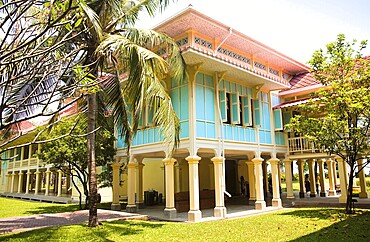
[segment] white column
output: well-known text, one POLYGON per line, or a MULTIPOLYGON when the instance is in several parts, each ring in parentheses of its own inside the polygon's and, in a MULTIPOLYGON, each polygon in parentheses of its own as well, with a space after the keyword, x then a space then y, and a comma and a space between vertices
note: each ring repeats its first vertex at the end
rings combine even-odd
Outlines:
POLYGON ((13 176, 11 178, 11 182, 10 193, 13 193, 14 191, 14 187, 15 177, 15 173, 14 170, 11 176, 13 176))
POLYGON ((162 160, 164 164, 165 168, 165 180, 166 188, 165 186, 166 196, 166 206, 164 210, 164 216, 167 218, 176 218, 177 214, 175 206, 174 191, 174 164, 176 160, 176 159, 171 158, 167 158, 162 160))
POLYGON ((36 176, 35 181, 35 193, 33 194, 38 195, 38 193, 40 189, 40 173, 42 172, 36 171, 35 174, 35 178, 36 176))
POLYGON ((310 187, 310 197, 316 197, 316 192, 317 194, 316 187, 316 182, 314 170, 314 160, 310 159, 308 162, 309 173, 310 187))
POLYGON ((285 174, 286 180, 287 198, 294 198, 293 190, 292 177, 292 171, 291 167, 292 161, 290 159, 286 159, 282 162, 284 162, 285 174))
POLYGON ((336 166, 337 162, 334 160, 332 160, 333 177, 334 179, 334 190, 336 190, 336 185, 338 184, 337 181, 337 171, 336 166))
MULTIPOLYGON (((366 190, 366 182, 364 170, 363 168, 358 174, 359 178, 360 185, 361 191, 359 195, 359 198, 368 198, 368 194, 366 190)), ((358 168, 359 170, 364 167, 363 166, 364 161, 360 159, 359 161, 358 159, 358 168)), ((365 161, 366 163, 366 158, 365 161)))
POLYGON ((202 216, 202 214, 200 210, 199 201, 199 180, 198 167, 199 161, 201 158, 197 156, 189 156, 185 159, 188 161, 189 167, 189 184, 190 210, 188 213, 188 221, 192 222, 196 222, 201 220, 202 216))
POLYGON ((295 163, 297 163, 299 175, 300 190, 299 195, 300 198, 304 198, 305 196, 305 191, 304 180, 305 182, 304 173, 304 165, 305 161, 303 160, 299 160, 295 163))
POLYGON ((127 186, 128 198, 128 203, 126 207, 126 211, 129 212, 135 212, 137 211, 137 207, 135 203, 135 173, 136 165, 133 160, 134 159, 131 159, 127 166, 128 168, 128 182, 127 186))
POLYGON ((46 182, 45 187, 46 185, 45 189, 46 188, 45 192, 45 196, 48 196, 49 195, 50 183, 50 176, 51 172, 49 167, 48 167, 45 173, 46 173, 46 182))
POLYGON ((347 163, 340 158, 337 159, 338 163, 339 179, 340 180, 341 194, 339 198, 339 202, 342 203, 346 203, 347 199, 348 180, 347 171, 347 163))
POLYGON ((255 158, 251 160, 254 164, 255 170, 254 168, 255 174, 255 179, 256 185, 255 183, 256 196, 255 209, 258 210, 262 210, 266 208, 266 203, 264 200, 263 180, 262 165, 263 159, 261 158, 255 158))
POLYGON ((224 196, 222 187, 223 173, 223 168, 224 158, 222 157, 215 157, 211 159, 214 165, 214 174, 215 194, 215 200, 214 217, 218 217, 225 218, 227 213, 226 208, 224 204, 224 196))
POLYGON ((57 196, 61 196, 62 194, 62 171, 60 170, 58 170, 58 183, 57 196))
POLYGON ((248 171, 249 189, 249 193, 250 195, 249 200, 254 201, 256 200, 256 193, 255 178, 254 163, 251 161, 246 161, 247 167, 248 167, 248 171))
POLYGON ((325 179, 324 168, 324 164, 322 159, 318 160, 319 171, 320 173, 319 179, 320 187, 320 197, 326 197, 325 179))
POLYGON ((22 191, 23 176, 23 175, 22 171, 19 171, 18 176, 18 191, 16 192, 21 193, 22 191))
POLYGON ((111 209, 114 210, 121 210, 121 208, 119 200, 119 191, 120 183, 119 185, 120 180, 119 176, 121 163, 119 163, 120 159, 120 157, 116 157, 116 161, 111 165, 112 167, 112 174, 113 178, 112 183, 112 200, 111 209))
POLYGON ((32 172, 29 171, 25 174, 27 175, 26 178, 26 189, 25 194, 28 194, 29 192, 30 179, 31 177, 32 172))
POLYGON ((136 172, 137 176, 137 180, 136 185, 137 183, 136 189, 137 201, 136 201, 138 208, 142 208, 144 205, 144 200, 143 181, 143 167, 145 166, 142 162, 143 158, 138 158, 137 161, 137 168, 136 172))
POLYGON ((336 196, 336 191, 334 183, 334 177, 333 164, 333 160, 331 159, 330 159, 326 160, 326 161, 328 169, 329 185, 329 196, 336 196))
POLYGON ((278 173, 278 169, 280 161, 279 159, 275 158, 271 158, 269 161, 271 165, 271 171, 272 185, 273 193, 272 206, 275 207, 282 207, 282 202, 280 196, 279 186, 279 182, 278 180, 279 178, 278 173))

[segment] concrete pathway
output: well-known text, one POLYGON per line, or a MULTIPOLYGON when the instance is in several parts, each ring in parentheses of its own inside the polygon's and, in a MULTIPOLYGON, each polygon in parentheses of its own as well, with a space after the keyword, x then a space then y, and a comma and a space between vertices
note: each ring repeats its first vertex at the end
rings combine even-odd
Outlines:
MULTIPOLYGON (((0 234, 10 233, 15 232, 19 232, 31 230, 48 227, 57 226, 67 225, 83 223, 88 221, 88 210, 81 210, 79 211, 62 213, 50 214, 44 214, 29 216, 4 218, 0 219, 0 234)), ((98 218, 100 222, 104 221, 123 220, 137 219, 144 220, 148 220, 148 216, 144 215, 122 212, 107 210, 98 209, 98 218)))

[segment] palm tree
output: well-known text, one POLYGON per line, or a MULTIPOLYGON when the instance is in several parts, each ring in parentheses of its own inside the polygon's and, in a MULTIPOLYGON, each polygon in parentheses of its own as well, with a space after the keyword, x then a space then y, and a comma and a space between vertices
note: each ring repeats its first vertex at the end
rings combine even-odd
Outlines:
POLYGON ((158 9, 162 10, 169 4, 169 0, 141 0, 137 1, 121 0, 78 0, 78 8, 71 14, 80 15, 83 19, 83 23, 78 26, 89 27, 74 45, 84 47, 80 57, 84 64, 79 69, 80 76, 86 77, 88 83, 95 81, 93 87, 87 90, 88 116, 88 159, 90 175, 89 220, 89 226, 93 227, 98 225, 96 202, 97 187, 95 165, 95 150, 94 146, 95 140, 96 120, 98 107, 97 98, 101 93, 99 89, 99 74, 104 71, 114 75, 105 82, 107 103, 112 108, 115 125, 124 138, 129 150, 132 138, 137 131, 139 118, 145 105, 149 103, 154 103, 155 110, 154 121, 160 127, 168 147, 169 155, 179 142, 179 122, 171 104, 170 97, 160 82, 169 77, 184 78, 185 66, 178 47, 174 41, 166 35, 147 30, 140 30, 133 28, 140 12, 145 11, 153 16, 158 9), (156 46, 167 46, 169 53, 166 60, 151 51, 156 46), (128 120, 130 112, 134 116, 133 121, 128 120))

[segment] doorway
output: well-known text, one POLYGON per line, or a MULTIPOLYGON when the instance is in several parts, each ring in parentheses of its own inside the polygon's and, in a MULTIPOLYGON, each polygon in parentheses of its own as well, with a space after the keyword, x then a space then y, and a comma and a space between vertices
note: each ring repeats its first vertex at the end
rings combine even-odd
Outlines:
POLYGON ((235 160, 225 160, 225 173, 226 187, 226 191, 232 195, 233 196, 237 195, 238 193, 238 188, 237 165, 237 161, 235 160))

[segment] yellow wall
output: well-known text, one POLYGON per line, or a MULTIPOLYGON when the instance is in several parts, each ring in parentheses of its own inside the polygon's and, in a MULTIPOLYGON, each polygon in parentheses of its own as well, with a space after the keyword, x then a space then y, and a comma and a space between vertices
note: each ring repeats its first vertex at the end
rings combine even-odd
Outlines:
POLYGON ((239 183, 237 191, 240 193, 241 191, 240 177, 243 176, 245 180, 249 182, 248 172, 248 168, 246 164, 245 165, 245 160, 239 160, 238 163, 238 179, 239 183))
POLYGON ((125 174, 121 174, 120 179, 121 183, 120 190, 120 198, 127 198, 127 186, 128 182, 127 182, 128 180, 127 173, 123 173, 125 174))
MULTIPOLYGON (((98 192, 101 196, 101 202, 112 202, 112 188, 110 187, 106 187, 102 188, 98 188, 98 192)), ((102 166, 97 166, 96 169, 96 173, 99 174, 102 172, 102 166)), ((74 185, 72 184, 71 184, 72 186, 74 185)))
POLYGON ((210 159, 208 158, 202 158, 199 163, 199 189, 202 190, 207 189, 211 189, 210 180, 210 164, 211 166, 210 159))
POLYGON ((188 164, 186 160, 181 160, 183 161, 179 161, 180 167, 180 174, 181 172, 180 179, 180 184, 181 192, 185 191, 189 191, 189 169, 188 164))
POLYGON ((162 193, 164 197, 165 196, 164 179, 164 166, 162 160, 163 159, 144 159, 143 162, 144 166, 143 171, 143 190, 146 191, 150 189, 152 189, 158 191, 158 193, 162 193))
POLYGON ((98 192, 101 196, 101 201, 102 203, 107 202, 112 202, 112 188, 110 187, 106 187, 102 188, 98 188, 98 192))

